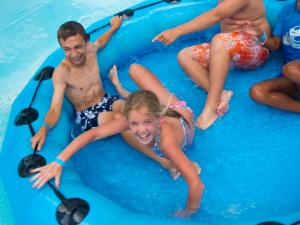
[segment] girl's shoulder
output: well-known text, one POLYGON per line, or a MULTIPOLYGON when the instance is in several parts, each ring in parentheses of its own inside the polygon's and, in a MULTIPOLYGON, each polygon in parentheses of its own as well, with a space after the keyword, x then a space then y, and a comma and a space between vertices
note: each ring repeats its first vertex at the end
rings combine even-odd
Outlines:
POLYGON ((170 117, 163 116, 160 122, 160 133, 162 140, 165 137, 176 138, 177 129, 179 129, 180 122, 178 118, 170 117))

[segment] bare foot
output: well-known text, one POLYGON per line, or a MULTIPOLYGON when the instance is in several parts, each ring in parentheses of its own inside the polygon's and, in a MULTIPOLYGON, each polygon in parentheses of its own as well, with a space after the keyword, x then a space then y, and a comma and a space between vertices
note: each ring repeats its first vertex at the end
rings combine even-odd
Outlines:
POLYGON ((110 69, 109 73, 109 77, 112 83, 116 86, 120 85, 120 82, 118 78, 118 74, 117 70, 116 65, 112 65, 114 66, 110 69))
POLYGON ((231 91, 223 90, 221 94, 220 102, 217 108, 216 112, 219 116, 223 116, 229 109, 229 103, 231 99, 232 95, 233 97, 233 92, 231 91))
POLYGON ((114 66, 110 69, 109 73, 109 77, 111 81, 115 87, 118 92, 119 95, 124 98, 127 98, 130 93, 131 92, 129 92, 124 88, 119 80, 118 75, 118 73, 116 65, 112 65, 114 66))
POLYGON ((219 116, 216 112, 217 111, 214 111, 209 108, 208 109, 204 109, 204 110, 198 118, 195 124, 197 127, 204 130, 210 127, 219 116))

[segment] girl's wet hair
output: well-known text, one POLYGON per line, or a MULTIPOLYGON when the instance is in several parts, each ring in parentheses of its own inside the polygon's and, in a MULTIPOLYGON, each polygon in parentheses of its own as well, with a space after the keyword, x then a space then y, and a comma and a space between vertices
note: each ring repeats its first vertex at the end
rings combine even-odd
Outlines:
POLYGON ((65 41, 67 38, 78 35, 78 34, 82 36, 85 42, 89 41, 89 36, 86 32, 83 26, 79 23, 75 21, 70 21, 65 23, 60 26, 57 32, 57 37, 59 44, 61 39, 65 41))
POLYGON ((142 108, 142 107, 146 107, 148 109, 148 113, 152 115, 156 118, 159 118, 161 115, 178 118, 182 117, 178 112, 171 109, 166 106, 162 106, 159 101, 158 97, 151 91, 141 90, 137 90, 139 91, 132 92, 128 97, 125 104, 124 111, 124 115, 125 115, 127 119, 130 112, 130 111, 134 110, 138 110, 142 108))

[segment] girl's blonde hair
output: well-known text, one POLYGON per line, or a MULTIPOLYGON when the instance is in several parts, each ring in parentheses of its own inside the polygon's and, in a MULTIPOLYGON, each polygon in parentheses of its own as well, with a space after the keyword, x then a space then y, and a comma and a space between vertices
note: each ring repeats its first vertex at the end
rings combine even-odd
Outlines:
POLYGON ((171 109, 166 106, 162 106, 159 101, 158 97, 152 91, 144 90, 137 90, 139 91, 132 92, 128 97, 125 104, 124 110, 123 112, 127 119, 130 112, 130 111, 134 110, 138 110, 142 108, 142 107, 146 107, 148 109, 148 113, 152 115, 156 118, 160 118, 161 115, 178 118, 182 117, 178 112, 171 109))
POLYGON ((149 114, 153 115, 155 118, 159 118, 162 114, 162 107, 159 102, 159 100, 155 94, 153 92, 149 91, 141 90, 137 90, 139 91, 132 92, 128 97, 125 104, 124 111, 124 115, 128 118, 130 111, 135 110, 139 110, 140 108, 145 107, 148 109, 149 114))

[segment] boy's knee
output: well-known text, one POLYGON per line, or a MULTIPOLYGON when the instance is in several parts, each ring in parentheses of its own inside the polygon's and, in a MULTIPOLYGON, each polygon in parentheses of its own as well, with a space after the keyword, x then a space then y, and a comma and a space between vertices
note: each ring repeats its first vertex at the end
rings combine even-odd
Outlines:
POLYGON ((283 66, 283 68, 282 72, 285 77, 289 78, 298 72, 299 75, 300 71, 300 68, 296 68, 298 67, 296 66, 291 62, 292 63, 289 63, 283 66))
POLYGON ((186 48, 185 48, 181 50, 180 51, 177 56, 177 59, 180 64, 184 63, 186 60, 186 59, 190 57, 189 52, 190 51, 186 48))
POLYGON ((225 43, 223 35, 225 34, 219 33, 217 34, 215 34, 211 41, 212 46, 213 45, 216 45, 225 46, 225 43))
POLYGON ((261 102, 263 99, 266 93, 266 91, 262 85, 260 84, 256 84, 254 85, 250 88, 249 93, 252 99, 256 101, 261 102))
POLYGON ((223 36, 225 34, 219 33, 217 34, 212 38, 211 43, 211 48, 212 48, 219 53, 225 52, 228 53, 226 45, 226 41, 223 36))

